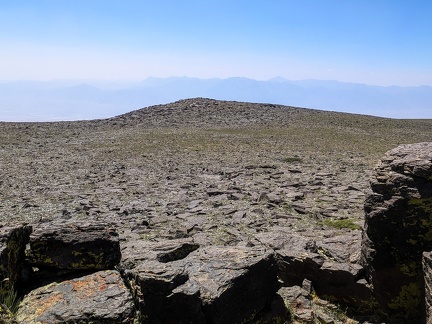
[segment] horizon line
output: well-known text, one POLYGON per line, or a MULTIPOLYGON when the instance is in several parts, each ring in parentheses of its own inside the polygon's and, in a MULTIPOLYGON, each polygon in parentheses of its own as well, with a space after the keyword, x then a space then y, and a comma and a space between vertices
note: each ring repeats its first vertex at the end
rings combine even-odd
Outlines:
POLYGON ((43 83, 68 82, 91 82, 126 83, 135 83, 142 82, 149 79, 188 79, 205 80, 218 80, 241 79, 250 80, 260 82, 298 82, 313 81, 332 82, 346 84, 350 84, 363 85, 377 87, 398 87, 405 88, 428 87, 432 87, 432 85, 426 84, 410 85, 386 84, 388 85, 367 83, 358 81, 345 81, 334 79, 317 79, 313 78, 297 79, 291 79, 281 76, 277 76, 267 79, 258 79, 242 76, 218 77, 199 77, 182 75, 184 76, 149 76, 138 79, 134 78, 129 79, 123 78, 116 79, 82 78, 65 78, 43 79, 0 79, 0 83, 30 82, 43 83))

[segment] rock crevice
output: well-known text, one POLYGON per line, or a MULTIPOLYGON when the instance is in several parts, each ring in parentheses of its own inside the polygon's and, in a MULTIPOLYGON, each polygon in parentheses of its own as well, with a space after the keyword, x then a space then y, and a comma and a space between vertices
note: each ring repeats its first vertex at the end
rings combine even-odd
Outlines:
POLYGON ((386 153, 375 169, 371 182, 372 193, 366 197, 365 206, 365 222, 362 246, 362 263, 365 268, 367 279, 373 288, 373 294, 379 310, 383 316, 392 320, 403 320, 420 321, 423 316, 422 310, 424 291, 422 263, 422 252, 432 250, 432 143, 416 143, 418 144, 402 145, 386 153))

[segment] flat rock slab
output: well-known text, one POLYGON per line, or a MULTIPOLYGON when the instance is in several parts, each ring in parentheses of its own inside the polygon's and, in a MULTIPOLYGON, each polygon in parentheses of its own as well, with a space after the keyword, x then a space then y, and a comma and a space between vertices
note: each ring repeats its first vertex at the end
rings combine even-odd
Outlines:
POLYGON ((273 251, 262 246, 256 247, 233 247, 211 246, 201 247, 180 259, 167 262, 160 262, 157 257, 164 250, 175 250, 175 246, 184 246, 185 240, 172 240, 155 243, 147 242, 147 250, 136 247, 144 242, 136 242, 133 251, 122 251, 126 258, 123 267, 129 265, 134 267, 127 269, 123 269, 136 295, 142 297, 141 312, 152 322, 160 321, 164 323, 171 322, 221 323, 233 323, 245 321, 250 319, 270 302, 278 287, 273 251), (129 263, 128 258, 136 260, 141 258, 141 262, 129 263), (135 258, 131 253, 136 250, 135 258))
POLYGON ((63 281, 59 283, 55 282, 32 291, 23 300, 20 305, 16 318, 19 323, 87 323, 91 322, 98 323, 133 323, 135 312, 133 300, 129 290, 125 286, 119 272, 112 270, 101 271, 82 277, 63 281))
POLYGON ((118 234, 114 229, 98 224, 77 223, 59 224, 53 222, 44 224, 36 227, 30 238, 30 262, 37 267, 46 267, 62 269, 73 269, 82 270, 93 269, 97 270, 112 269, 121 261, 121 255, 118 234))

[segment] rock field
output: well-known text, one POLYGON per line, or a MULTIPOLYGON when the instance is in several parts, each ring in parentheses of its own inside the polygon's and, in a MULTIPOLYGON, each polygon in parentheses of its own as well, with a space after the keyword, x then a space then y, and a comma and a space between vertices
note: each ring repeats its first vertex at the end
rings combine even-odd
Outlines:
MULTIPOLYGON (((275 105, 218 101, 209 99, 195 98, 143 109, 105 120, 45 123, 0 123, 0 220, 3 226, 26 223, 37 229, 47 223, 92 222, 102 223, 118 231, 124 262, 134 263, 137 246, 159 244, 172 240, 185 240, 213 254, 223 253, 221 247, 243 249, 264 247, 285 252, 284 257, 298 256, 307 250, 323 260, 356 265, 360 257, 361 229, 364 220, 363 203, 368 192, 371 170, 384 153, 402 143, 432 141, 432 120, 396 120, 275 105), (286 248, 290 239, 300 251, 286 248)), ((285 283, 302 286, 302 278, 285 278, 285 283)), ((202 270, 190 269, 188 273, 193 277, 202 270)), ((355 274, 356 267, 345 270, 355 274)), ((195 260, 202 260, 202 256, 194 255, 195 260)))
POLYGON ((432 140, 432 121, 402 121, 271 105, 216 101, 207 99, 189 99, 164 106, 156 106, 106 120, 74 122, 38 123, 0 123, 0 215, 3 222, 41 222, 56 218, 92 218, 124 224, 124 235, 150 240, 166 237, 191 237, 213 244, 228 245, 255 239, 253 234, 282 227, 294 232, 309 230, 314 227, 313 235, 332 235, 333 229, 321 225, 320 220, 350 219, 362 225, 364 196, 368 188, 368 174, 383 153, 399 144, 432 140))

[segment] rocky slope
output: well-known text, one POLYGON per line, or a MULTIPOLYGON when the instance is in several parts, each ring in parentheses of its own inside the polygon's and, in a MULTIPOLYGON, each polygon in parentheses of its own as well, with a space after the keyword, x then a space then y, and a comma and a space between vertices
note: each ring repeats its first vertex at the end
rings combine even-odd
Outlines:
MULTIPOLYGON (((163 262, 149 252, 144 258, 140 253, 152 246, 157 250, 178 251, 186 241, 200 247, 195 251, 188 251, 176 264, 183 269, 178 278, 196 278, 189 282, 202 282, 200 268, 206 255, 220 255, 235 246, 230 258, 210 268, 211 273, 219 273, 214 269, 228 269, 243 248, 247 257, 242 265, 254 279, 255 267, 271 267, 273 256, 259 252, 265 262, 253 259, 259 249, 276 251, 289 270, 279 274, 286 286, 303 286, 299 292, 284 292, 279 295, 295 295, 296 300, 312 292, 303 281, 306 272, 315 280, 314 288, 318 293, 330 290, 334 296, 342 294, 337 289, 318 284, 331 273, 340 272, 343 278, 334 285, 362 292, 363 283, 357 282, 364 200, 369 191, 368 177, 375 163, 385 152, 401 143, 432 141, 432 120, 395 120, 274 105, 227 102, 196 98, 161 106, 150 107, 106 120, 52 123, 0 123, 0 215, 2 224, 28 223, 37 230, 49 224, 101 223, 117 230, 122 248, 123 275, 142 289, 149 275, 142 272, 140 264, 163 262), (293 266, 303 275, 292 278, 293 266), (186 269, 184 262, 193 265, 186 269)), ((209 322, 225 321, 223 317, 217 317, 219 295, 209 294, 203 310, 191 312, 197 321, 206 317, 209 322)), ((204 295, 210 287, 203 283, 197 286, 167 289, 167 296, 204 295)), ((234 271, 232 277, 213 280, 224 286, 237 280, 234 271)), ((313 319, 306 306, 306 311, 297 315, 305 320, 313 319)), ((177 273, 172 263, 160 273, 177 273)), ((191 297, 189 306, 196 310, 197 300, 191 297)), ((345 300, 359 308, 358 300, 345 300)), ((245 312, 250 319, 257 314, 245 312)), ((248 301, 255 305, 264 306, 256 301, 248 301)), ((138 306, 145 313, 145 305, 138 306)))

